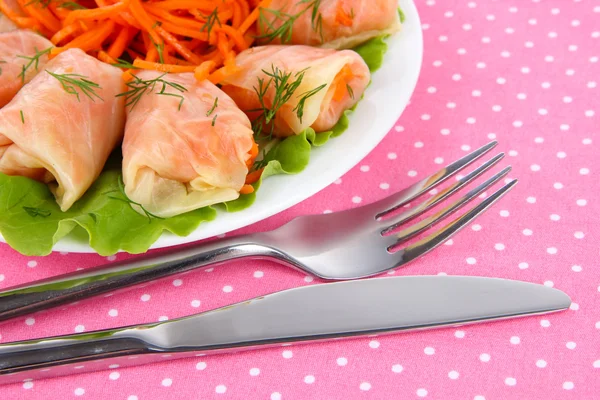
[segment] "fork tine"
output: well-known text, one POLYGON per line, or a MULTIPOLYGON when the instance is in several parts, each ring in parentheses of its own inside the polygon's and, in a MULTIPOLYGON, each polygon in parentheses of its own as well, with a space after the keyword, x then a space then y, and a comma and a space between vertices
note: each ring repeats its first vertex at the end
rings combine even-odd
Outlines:
POLYGON ((447 166, 434 174, 429 176, 424 179, 401 191, 379 201, 375 203, 378 207, 382 208, 386 211, 379 212, 375 217, 377 219, 381 218, 403 206, 418 197, 437 186, 491 150, 498 144, 497 141, 493 141, 478 149, 447 166))
MULTIPOLYGON (((396 246, 412 238, 433 226, 458 210, 505 176, 512 168, 509 166, 504 169, 486 181, 471 190, 455 202, 429 217, 424 219, 416 224, 405 229, 397 234, 398 239, 394 246, 396 246)), ((391 232, 390 227, 381 234, 391 232)))
POLYGON ((448 240, 493 205, 505 195, 517 184, 518 180, 515 179, 502 187, 497 191, 468 212, 463 215, 436 232, 417 242, 398 251, 401 256, 399 261, 394 268, 400 267, 417 258, 431 251, 448 240))
POLYGON ((491 168, 504 158, 504 153, 500 153, 464 177, 434 196, 420 204, 394 217, 397 222, 385 229, 381 234, 386 234, 394 230, 403 224, 419 216, 450 196, 491 168))

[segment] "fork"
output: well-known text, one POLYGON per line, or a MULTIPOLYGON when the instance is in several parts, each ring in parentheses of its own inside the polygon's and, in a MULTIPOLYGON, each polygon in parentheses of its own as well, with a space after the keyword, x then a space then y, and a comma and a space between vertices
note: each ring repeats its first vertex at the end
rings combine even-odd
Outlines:
POLYGON ((161 278, 208 266, 246 257, 272 260, 325 280, 348 280, 368 277, 401 267, 429 252, 445 242, 503 197, 518 181, 512 180, 462 215, 438 230, 411 244, 404 244, 453 214, 507 175, 511 167, 505 168, 432 215, 404 228, 406 224, 445 200, 490 169, 504 157, 503 153, 496 155, 471 172, 418 205, 404 209, 412 201, 433 189, 493 149, 498 143, 493 141, 413 185, 379 201, 361 207, 329 214, 301 216, 272 231, 248 234, 193 245, 164 254, 147 256, 79 271, 10 288, 0 292, 0 321, 161 278))

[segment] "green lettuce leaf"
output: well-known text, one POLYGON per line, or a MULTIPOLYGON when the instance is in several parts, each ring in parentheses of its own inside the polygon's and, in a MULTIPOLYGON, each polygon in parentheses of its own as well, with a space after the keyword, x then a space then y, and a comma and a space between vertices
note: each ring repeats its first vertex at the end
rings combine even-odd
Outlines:
MULTIPOLYGON (((81 199, 65 212, 61 211, 49 189, 45 184, 23 177, 0 174, 0 233, 12 248, 25 255, 46 255, 50 253, 55 243, 68 234, 89 244, 98 254, 106 256, 121 251, 136 254, 146 252, 165 230, 179 236, 187 236, 197 228, 200 223, 214 220, 217 215, 215 207, 207 207, 167 219, 156 218, 139 214, 127 203, 119 192, 120 166, 120 154, 115 153, 97 180, 81 199)), ((310 128, 300 134, 280 141, 268 151, 265 157, 266 165, 260 180, 254 184, 255 192, 218 206, 229 212, 242 211, 253 204, 263 179, 279 174, 295 174, 301 172, 309 162, 312 146, 321 146, 347 130, 352 110, 348 110, 330 132, 316 133, 310 128)), ((372 72, 381 66, 387 47, 384 38, 380 36, 354 49, 364 58, 372 72)))

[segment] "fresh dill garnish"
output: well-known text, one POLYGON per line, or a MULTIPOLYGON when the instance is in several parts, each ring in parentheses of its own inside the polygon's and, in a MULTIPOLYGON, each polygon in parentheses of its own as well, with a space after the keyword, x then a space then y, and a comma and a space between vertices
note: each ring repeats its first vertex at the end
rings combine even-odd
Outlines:
POLYGON ((150 40, 151 40, 153 45, 156 49, 157 53, 158 53, 159 61, 161 64, 164 64, 164 42, 157 44, 150 36, 150 40))
POLYGON ((158 77, 150 80, 144 80, 134 75, 133 76, 133 80, 125 84, 131 89, 125 92, 117 94, 116 97, 124 96, 126 101, 126 107, 130 107, 131 111, 147 91, 153 92, 157 84, 162 85, 160 91, 155 94, 160 95, 176 97, 180 99, 178 109, 180 111, 185 98, 182 95, 174 93, 168 93, 164 91, 169 87, 170 87, 182 93, 188 91, 185 87, 177 83, 171 82, 162 78, 168 74, 164 73, 158 77))
POLYGON ((20 114, 21 120, 23 124, 25 123, 24 114, 22 110, 20 110, 20 114))
MULTIPOLYGON (((306 69, 298 72, 295 74, 291 72, 287 73, 275 66, 271 64, 271 72, 264 70, 261 71, 270 78, 265 84, 265 79, 258 77, 258 87, 253 88, 257 95, 260 104, 260 108, 248 111, 254 112, 257 111, 261 113, 254 121, 252 125, 253 130, 257 139, 263 138, 264 129, 269 126, 279 110, 284 104, 288 102, 296 90, 300 85, 304 76, 306 69), (272 84, 273 86, 274 95, 270 103, 270 107, 266 105, 265 98, 272 84)), ((266 137, 271 139, 274 127, 271 124, 270 132, 266 137)))
POLYGON ((143 205, 137 202, 132 201, 126 194, 124 188, 124 183, 122 177, 123 176, 119 176, 118 185, 118 189, 117 189, 103 193, 104 194, 108 194, 116 192, 120 192, 123 197, 111 196, 106 196, 111 199, 121 201, 133 205, 138 206, 142 211, 148 219, 149 223, 152 223, 152 218, 159 219, 165 219, 152 213, 145 209, 143 205))
POLYGON ((36 4, 40 5, 42 8, 46 8, 51 4, 53 0, 31 0, 25 4, 25 7, 36 4))
POLYGON ((305 103, 308 99, 316 94, 320 91, 327 86, 327 84, 323 84, 313 89, 299 95, 299 100, 297 106, 293 110, 296 114, 299 119, 300 123, 302 123, 302 120, 304 111, 305 103))
POLYGON ((259 39, 265 39, 268 43, 278 38, 284 44, 291 41, 293 30, 293 25, 297 19, 309 10, 311 10, 311 26, 313 30, 319 33, 321 42, 324 41, 323 37, 322 16, 319 10, 321 4, 321 0, 301 0, 296 4, 305 4, 308 6, 295 14, 286 13, 279 10, 263 8, 259 8, 258 25, 265 28, 265 33, 256 37, 259 39), (269 13, 275 18, 272 23, 265 13, 269 13), (273 22, 280 22, 279 26, 275 27, 273 22))
POLYGON ((346 84, 346 88, 348 93, 351 98, 352 99, 354 100, 355 99, 354 94, 352 87, 348 84, 346 84))
MULTIPOLYGON (((218 97, 215 97, 214 103, 213 104, 211 108, 206 114, 207 117, 209 117, 215 110, 218 106, 218 97)), ((213 125, 214 127, 214 124, 213 125)))
POLYGON ((51 211, 44 209, 40 208, 23 206, 22 208, 32 217, 34 217, 34 218, 38 216, 45 218, 51 215, 51 211))
POLYGON ((73 1, 66 1, 57 6, 59 7, 57 8, 64 8, 70 10, 83 10, 88 9, 88 8, 84 6, 73 1))
POLYGON ((208 40, 210 41, 210 36, 215 23, 219 23, 218 24, 220 28, 222 25, 218 15, 218 7, 214 7, 216 8, 205 18, 207 18, 205 24, 202 26, 200 31, 202 32, 206 31, 208 36, 208 40))
POLYGON ((103 100, 95 91, 95 89, 101 89, 101 85, 89 80, 85 76, 78 74, 56 74, 46 70, 46 72, 58 80, 61 84, 65 92, 76 95, 78 101, 80 101, 80 94, 78 89, 94 103, 96 98, 103 100))
POLYGON ((119 68, 132 69, 140 69, 131 63, 125 60, 118 58, 117 59, 117 63, 111 64, 114 66, 119 68))
POLYGON ((161 21, 157 21, 152 25, 151 29, 155 29, 157 27, 162 25, 162 22, 161 21))
POLYGON ((212 120, 211 125, 213 127, 215 126, 217 117, 218 117, 218 114, 215 114, 212 120))
POLYGON ((355 15, 354 10, 355 9, 351 8, 350 13, 350 18, 353 19, 354 19, 355 15))
POLYGON ((35 48, 33 49, 37 52, 33 56, 17 55, 17 57, 25 59, 29 61, 26 65, 22 65, 22 70, 18 77, 21 77, 22 84, 25 84, 25 79, 26 71, 33 65, 36 71, 38 71, 40 57, 44 55, 49 53, 53 47, 49 47, 49 48, 39 51, 35 48))

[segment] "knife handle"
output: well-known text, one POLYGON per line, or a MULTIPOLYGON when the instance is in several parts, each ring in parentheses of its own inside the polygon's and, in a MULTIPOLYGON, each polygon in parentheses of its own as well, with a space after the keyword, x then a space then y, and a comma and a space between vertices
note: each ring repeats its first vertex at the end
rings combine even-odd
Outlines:
POLYGON ((104 265, 29 283, 0 291, 0 321, 50 308, 147 282, 199 268, 245 257, 266 258, 272 257, 281 258, 281 252, 265 244, 259 244, 266 240, 261 234, 253 234, 218 240, 206 243, 192 245, 174 252, 158 255, 151 255, 122 262, 104 265))

